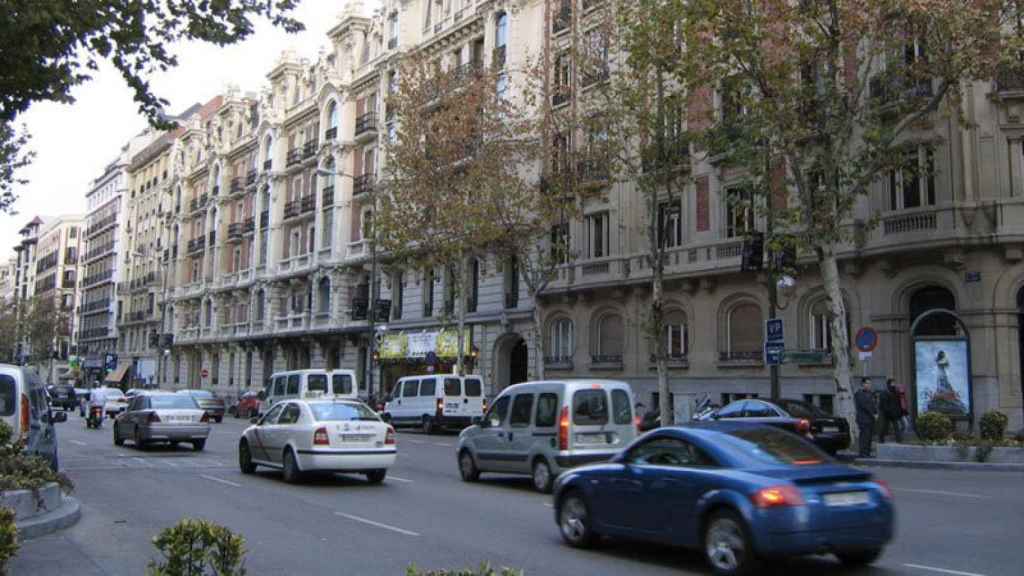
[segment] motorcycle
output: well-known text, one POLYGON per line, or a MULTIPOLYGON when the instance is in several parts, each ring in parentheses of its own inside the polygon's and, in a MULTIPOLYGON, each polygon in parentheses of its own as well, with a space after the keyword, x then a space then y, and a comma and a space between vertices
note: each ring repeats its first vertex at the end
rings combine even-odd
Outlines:
POLYGON ((88 416, 86 420, 86 424, 88 428, 102 428, 103 408, 100 406, 89 406, 88 416))

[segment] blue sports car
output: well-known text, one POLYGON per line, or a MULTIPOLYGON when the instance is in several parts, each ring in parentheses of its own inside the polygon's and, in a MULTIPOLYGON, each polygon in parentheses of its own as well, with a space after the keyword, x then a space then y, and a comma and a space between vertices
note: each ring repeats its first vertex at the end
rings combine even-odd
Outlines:
POLYGON ((638 439, 609 462, 572 469, 559 476, 554 487, 555 519, 567 544, 583 548, 600 536, 650 540, 702 550, 715 574, 731 576, 756 572, 760 559, 831 552, 846 564, 869 564, 878 558, 894 533, 894 510, 891 493, 887 485, 867 472, 837 463, 819 449, 790 432, 758 424, 718 421, 655 430, 638 439))

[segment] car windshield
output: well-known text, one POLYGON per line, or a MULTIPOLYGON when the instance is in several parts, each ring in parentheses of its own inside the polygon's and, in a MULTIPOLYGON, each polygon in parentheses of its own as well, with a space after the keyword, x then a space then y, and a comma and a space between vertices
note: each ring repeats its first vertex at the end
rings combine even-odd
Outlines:
POLYGON ((803 418, 807 419, 818 418, 828 416, 817 407, 802 402, 790 400, 780 400, 777 404, 794 418, 803 418))
POLYGON ((184 395, 174 395, 168 394, 166 395, 155 395, 150 397, 150 404, 153 409, 197 409, 198 407, 195 400, 192 397, 184 395))
POLYGON ((124 398, 124 394, 121 390, 117 389, 107 389, 104 395, 107 400, 120 400, 124 398))
POLYGON ((200 398, 212 398, 213 396, 212 392, 204 390, 194 390, 189 393, 193 396, 200 398))
POLYGON ((830 462, 830 458, 811 444, 791 433, 771 427, 759 427, 740 428, 728 431, 721 439, 744 457, 760 463, 772 465, 812 465, 830 462))
POLYGON ((379 421, 379 417, 368 407, 360 403, 317 403, 309 405, 314 417, 318 421, 351 421, 355 420, 366 421, 379 421))

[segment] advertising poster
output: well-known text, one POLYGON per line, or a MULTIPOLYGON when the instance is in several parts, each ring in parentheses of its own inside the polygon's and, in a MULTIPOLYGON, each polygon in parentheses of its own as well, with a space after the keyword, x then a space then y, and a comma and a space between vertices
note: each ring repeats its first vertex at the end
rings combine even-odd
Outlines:
POLYGON ((967 350, 967 341, 961 340, 937 341, 915 341, 917 408, 918 414, 929 412, 938 412, 953 416, 968 416, 971 412, 971 405, 967 350))

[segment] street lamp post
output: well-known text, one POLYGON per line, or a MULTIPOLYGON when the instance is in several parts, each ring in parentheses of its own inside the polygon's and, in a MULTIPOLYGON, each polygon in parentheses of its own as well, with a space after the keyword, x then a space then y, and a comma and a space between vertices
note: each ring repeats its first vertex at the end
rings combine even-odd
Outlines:
MULTIPOLYGON (((368 351, 366 365, 366 374, 367 396, 372 396, 374 388, 374 368, 376 349, 376 303, 379 296, 377 292, 377 267, 376 246, 373 240, 373 219, 371 218, 369 227, 370 237, 365 239, 369 246, 370 261, 369 298, 367 309, 367 318, 369 333, 368 351)), ((352 175, 323 168, 317 168, 317 174, 322 176, 355 178, 352 175)), ((371 187, 368 193, 371 205, 375 206, 375 198, 374 189, 371 187)))

